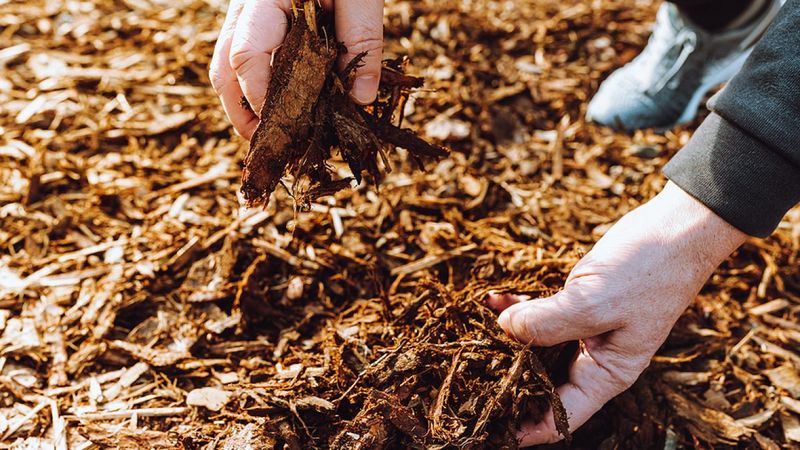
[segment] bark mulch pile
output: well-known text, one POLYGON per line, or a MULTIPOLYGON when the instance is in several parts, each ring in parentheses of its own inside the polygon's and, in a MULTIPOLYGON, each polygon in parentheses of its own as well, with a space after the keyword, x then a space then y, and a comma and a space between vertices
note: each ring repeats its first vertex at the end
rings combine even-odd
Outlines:
MULTIPOLYGON (((0 448, 52 449, 427 448, 515 448, 513 433, 521 418, 541 416, 552 406, 564 421, 553 386, 563 381, 575 343, 548 349, 527 348, 506 338, 482 301, 489 290, 545 296, 559 289, 570 269, 615 220, 655 194, 665 182, 658 169, 686 142, 695 124, 665 133, 621 134, 583 122, 584 106, 604 76, 636 55, 645 43, 656 6, 630 0, 577 1, 397 0, 386 3, 387 69, 379 105, 361 109, 347 99, 348 71, 325 75, 317 94, 295 110, 319 126, 287 131, 286 142, 304 142, 306 148, 256 139, 253 149, 233 134, 208 83, 207 68, 226 5, 216 1, 179 0, 165 4, 149 0, 0 3, 0 333, 0 448), (263 175, 251 172, 270 150, 280 152, 286 162, 263 175), (352 187, 362 174, 371 182, 352 187)), ((719 269, 636 385, 604 408, 572 439, 573 448, 791 448, 800 444, 800 265, 800 211, 794 210, 770 239, 748 243, 719 269)), ((332 43, 315 48, 330 58, 341 50, 332 43)), ((302 20, 295 29, 311 33, 320 22, 302 20)), ((277 130, 285 118, 276 113, 271 123, 277 130)))

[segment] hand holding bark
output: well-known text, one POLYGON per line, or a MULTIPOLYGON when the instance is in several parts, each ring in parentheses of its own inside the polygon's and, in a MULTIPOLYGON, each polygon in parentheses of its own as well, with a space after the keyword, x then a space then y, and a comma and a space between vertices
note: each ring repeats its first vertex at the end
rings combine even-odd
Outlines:
MULTIPOLYGON (((289 15, 292 9, 292 0, 231 0, 227 15, 215 48, 209 74, 212 85, 219 96, 227 115, 237 132, 249 140, 256 129, 270 74, 269 68, 273 53, 282 43, 286 35, 289 15), (243 96, 251 108, 242 107, 243 96)), ((342 68, 357 55, 363 52, 368 52, 356 74, 356 78, 351 94, 356 101, 362 104, 369 104, 375 99, 380 78, 383 41, 383 0, 327 0, 322 2, 323 6, 335 11, 337 38, 349 49, 340 62, 342 68)))

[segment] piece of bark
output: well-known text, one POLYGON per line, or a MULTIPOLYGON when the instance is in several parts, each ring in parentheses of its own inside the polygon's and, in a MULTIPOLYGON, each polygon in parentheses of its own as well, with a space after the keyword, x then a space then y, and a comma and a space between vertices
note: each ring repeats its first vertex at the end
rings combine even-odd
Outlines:
POLYGON ((264 105, 261 111, 261 120, 252 138, 250 149, 245 159, 242 181, 242 192, 249 206, 266 203, 298 150, 297 146, 308 138, 312 124, 313 110, 338 54, 335 44, 328 46, 309 25, 304 16, 297 15, 292 22, 291 27, 283 44, 276 52, 264 105))

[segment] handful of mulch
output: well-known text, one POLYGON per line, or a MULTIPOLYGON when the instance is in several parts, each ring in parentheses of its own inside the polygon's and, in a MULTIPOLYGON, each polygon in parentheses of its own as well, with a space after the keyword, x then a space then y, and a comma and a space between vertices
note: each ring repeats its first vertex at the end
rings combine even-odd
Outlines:
POLYGON ((517 449, 518 444, 516 435, 523 420, 541 421, 552 408, 558 430, 566 440, 570 440, 567 416, 548 373, 558 373, 565 367, 575 350, 574 343, 548 348, 533 349, 510 339, 494 324, 494 313, 480 303, 489 290, 486 286, 471 285, 468 290, 453 292, 438 282, 427 280, 420 283, 421 294, 395 322, 404 337, 394 351, 386 352, 368 367, 342 396, 338 406, 342 415, 354 418, 337 423, 338 432, 330 442, 330 448, 343 449, 422 448, 485 449, 517 449), (428 314, 418 310, 422 307, 430 309, 428 314))
POLYGON ((428 143, 407 129, 400 128, 403 107, 411 90, 422 86, 423 79, 406 75, 402 71, 404 61, 400 59, 384 63, 378 97, 374 103, 366 107, 356 104, 348 94, 352 84, 352 76, 365 54, 358 55, 342 72, 335 71, 334 63, 347 50, 333 39, 335 31, 331 15, 321 10, 313 0, 295 5, 289 31, 283 45, 276 51, 265 101, 261 114, 261 120, 252 138, 242 176, 242 192, 248 206, 265 205, 285 174, 293 177, 292 195, 299 206, 306 209, 315 198, 332 194, 350 186, 353 180, 360 183, 365 172, 378 181, 382 175, 377 162, 379 157, 387 171, 390 167, 385 151, 396 146, 405 148, 420 165, 422 157, 442 157, 448 154, 447 150, 428 143), (335 179, 327 162, 336 149, 352 171, 352 177, 335 179), (398 125, 392 124, 395 111, 399 111, 398 125))

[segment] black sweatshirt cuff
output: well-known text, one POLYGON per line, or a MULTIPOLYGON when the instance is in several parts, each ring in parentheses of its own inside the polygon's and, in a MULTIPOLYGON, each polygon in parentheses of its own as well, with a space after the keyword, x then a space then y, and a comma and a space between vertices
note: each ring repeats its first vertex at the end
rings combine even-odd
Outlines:
POLYGON ((800 200, 800 169, 768 146, 717 114, 713 112, 699 127, 689 142, 664 168, 665 175, 685 191, 700 201, 733 226, 752 236, 765 237, 771 234, 787 211, 800 200))

